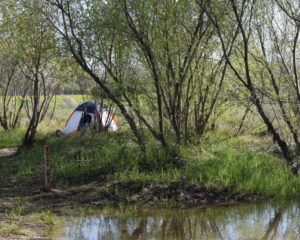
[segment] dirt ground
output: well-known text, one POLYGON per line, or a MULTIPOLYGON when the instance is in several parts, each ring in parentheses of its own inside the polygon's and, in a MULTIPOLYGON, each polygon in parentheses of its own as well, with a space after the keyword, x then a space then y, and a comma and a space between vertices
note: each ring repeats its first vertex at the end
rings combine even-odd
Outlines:
POLYGON ((18 148, 0 148, 0 158, 2 157, 6 157, 10 156, 14 154, 18 151, 18 148))
MULTIPOLYGON (((19 201, 19 197, 9 197, 12 195, 17 195, 18 187, 12 185, 8 186, 0 187, 0 228, 6 225, 9 226, 12 224, 21 228, 20 233, 15 234, 13 229, 11 234, 0 234, 0 240, 44 240, 49 238, 44 237, 44 233, 47 227, 40 224, 31 222, 26 215, 15 217, 17 216, 12 217, 9 213, 11 210, 15 208, 19 201)), ((14 154, 18 151, 18 148, 0 148, 0 158, 12 156, 14 154)))
MULTIPOLYGON (((9 234, 0 236, 0 240, 44 240, 49 239, 42 234, 46 231, 46 230, 45 226, 35 223, 30 222, 26 217, 21 217, 23 218, 19 218, 16 222, 15 220, 14 223, 17 224, 22 227, 22 232, 19 234, 9 234)), ((0 225, 2 224, 11 223, 11 219, 5 217, 5 215, 1 214, 0 215, 0 225)))

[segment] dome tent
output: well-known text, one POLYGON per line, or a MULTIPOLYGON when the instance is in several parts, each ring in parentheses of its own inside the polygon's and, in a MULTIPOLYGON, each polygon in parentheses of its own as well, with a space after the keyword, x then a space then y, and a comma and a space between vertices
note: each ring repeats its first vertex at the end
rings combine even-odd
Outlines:
POLYGON ((82 130, 87 126, 93 125, 97 122, 102 121, 102 125, 108 127, 108 130, 112 131, 116 131, 118 128, 118 124, 111 113, 106 109, 104 108, 100 108, 100 106, 93 102, 85 102, 78 106, 72 113, 69 117, 65 125, 65 129, 63 131, 57 130, 56 133, 57 136, 63 135, 70 136, 82 130))

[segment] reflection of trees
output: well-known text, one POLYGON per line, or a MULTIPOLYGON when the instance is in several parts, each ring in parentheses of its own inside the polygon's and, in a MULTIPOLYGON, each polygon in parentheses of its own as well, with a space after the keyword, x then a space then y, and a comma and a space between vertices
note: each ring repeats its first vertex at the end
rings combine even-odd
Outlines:
POLYGON ((224 239, 222 236, 221 232, 218 226, 215 221, 215 220, 210 223, 211 228, 216 235, 221 239, 224 239))
POLYGON ((173 217, 170 222, 169 234, 166 235, 170 235, 174 238, 172 239, 184 239, 185 234, 184 233, 184 225, 185 219, 183 218, 173 217))
POLYGON ((268 227, 265 234, 262 239, 263 240, 274 239, 276 235, 279 224, 284 212, 281 208, 276 212, 275 213, 274 218, 270 220, 268 227))
POLYGON ((162 219, 162 223, 159 228, 156 232, 161 233, 157 237, 162 240, 169 239, 177 239, 179 240, 200 238, 208 238, 212 235, 220 239, 224 239, 218 226, 214 218, 209 219, 203 214, 198 215, 186 213, 184 214, 179 214, 172 216, 164 216, 162 219))
MULTIPOLYGON (((82 222, 78 221, 76 227, 69 225, 72 233, 77 232, 76 237, 71 239, 94 239, 92 238, 85 238, 84 232, 93 230, 98 236, 98 240, 119 240, 123 239, 142 240, 152 239, 159 240, 171 240, 216 239, 236 239, 237 236, 246 237, 264 240, 279 239, 297 239, 300 233, 299 224, 300 212, 297 204, 274 204, 253 205, 237 205, 230 207, 211 208, 203 209, 153 211, 149 213, 142 212, 127 216, 102 216, 96 220, 86 219, 82 222)), ((71 233, 70 236, 75 236, 71 233)))
POLYGON ((165 220, 167 219, 163 219, 163 221, 161 227, 161 236, 162 240, 166 239, 167 236, 166 235, 168 227, 168 221, 165 220))
POLYGON ((115 218, 105 217, 101 222, 101 219, 98 228, 98 239, 108 240, 112 239, 113 240, 114 238, 114 232, 113 225, 115 225, 113 221, 114 219, 115 218), (104 236, 101 230, 99 229, 104 228, 106 230, 104 236))
POLYGON ((142 219, 136 229, 133 231, 131 239, 136 240, 140 239, 141 235, 144 233, 145 233, 147 225, 147 221, 144 219, 142 219))

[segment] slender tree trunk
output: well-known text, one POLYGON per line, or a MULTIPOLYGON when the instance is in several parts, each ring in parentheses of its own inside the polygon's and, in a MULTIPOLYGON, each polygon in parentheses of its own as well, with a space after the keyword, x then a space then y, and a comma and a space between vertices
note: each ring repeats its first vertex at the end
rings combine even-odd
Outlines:
POLYGON ((260 115, 268 129, 268 130, 273 136, 274 141, 276 141, 278 145, 281 150, 283 155, 291 169, 294 174, 297 174, 298 170, 293 164, 293 159, 291 155, 290 151, 287 144, 286 143, 280 136, 274 127, 270 120, 267 116, 262 106, 260 101, 254 91, 253 90, 252 95, 253 101, 260 115))
POLYGON ((23 145, 31 145, 33 142, 35 137, 37 124, 39 121, 38 105, 39 103, 39 79, 37 75, 36 75, 34 80, 33 99, 34 99, 33 102, 32 115, 30 120, 29 125, 26 131, 23 142, 23 145))

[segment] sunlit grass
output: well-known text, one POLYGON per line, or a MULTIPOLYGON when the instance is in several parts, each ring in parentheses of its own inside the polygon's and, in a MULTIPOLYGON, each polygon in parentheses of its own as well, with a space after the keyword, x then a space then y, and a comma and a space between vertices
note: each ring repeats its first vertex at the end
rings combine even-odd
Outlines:
POLYGON ((23 128, 17 128, 19 129, 14 129, 6 131, 0 129, 0 148, 9 147, 16 147, 21 145, 23 137, 25 133, 25 129, 23 128))
MULTIPOLYGON (((49 110, 45 119, 45 120, 40 123, 37 132, 37 139, 43 138, 46 134, 53 133, 57 129, 61 129, 64 127, 65 123, 69 116, 74 110, 78 105, 85 101, 91 100, 91 97, 87 95, 57 95, 55 103, 54 98, 50 105, 49 110), (53 112, 54 103, 56 104, 55 111, 53 112)), ((26 125, 28 121, 24 112, 21 123, 21 126, 15 129, 11 129, 5 132, 0 126, 0 148, 11 147, 16 147, 21 145, 24 136, 26 131, 26 125)))
MULTIPOLYGON (((294 176, 284 160, 266 153, 258 151, 253 151, 244 147, 237 147, 229 141, 219 145, 209 147, 209 146, 206 147, 206 151, 191 160, 189 160, 184 175, 193 182, 201 183, 209 187, 227 187, 233 190, 233 191, 248 194, 257 194, 273 196, 294 196, 299 195, 300 187, 300 179, 298 176, 294 176)), ((192 156, 193 150, 190 151, 187 156, 192 156)))
POLYGON ((57 216, 54 214, 49 210, 44 210, 46 211, 39 212, 35 212, 29 215, 28 218, 31 222, 33 222, 45 225, 54 225, 58 220, 57 216))
POLYGON ((17 181, 24 182, 32 178, 42 178, 43 168, 43 144, 49 144, 51 153, 53 181, 56 187, 65 187, 77 183, 84 183, 96 176, 104 176, 112 180, 135 182, 142 185, 152 183, 188 182, 203 186, 222 189, 227 188, 231 191, 246 194, 258 194, 272 196, 298 196, 300 191, 300 178, 293 175, 283 159, 257 149, 253 150, 247 147, 248 139, 243 144, 244 138, 222 141, 218 139, 211 139, 198 144, 181 146, 182 157, 185 162, 184 166, 180 168, 169 164, 169 157, 155 141, 149 140, 148 149, 148 169, 141 168, 141 160, 138 147, 132 140, 133 136, 126 130, 117 133, 87 134, 83 136, 77 135, 71 137, 57 138, 51 134, 47 136, 45 140, 24 151, 13 161, 2 163, 0 177, 4 181, 14 172, 17 181))
POLYGON ((0 225, 0 236, 7 236, 11 234, 18 235, 23 235, 25 230, 21 225, 13 222, 5 222, 0 225))

